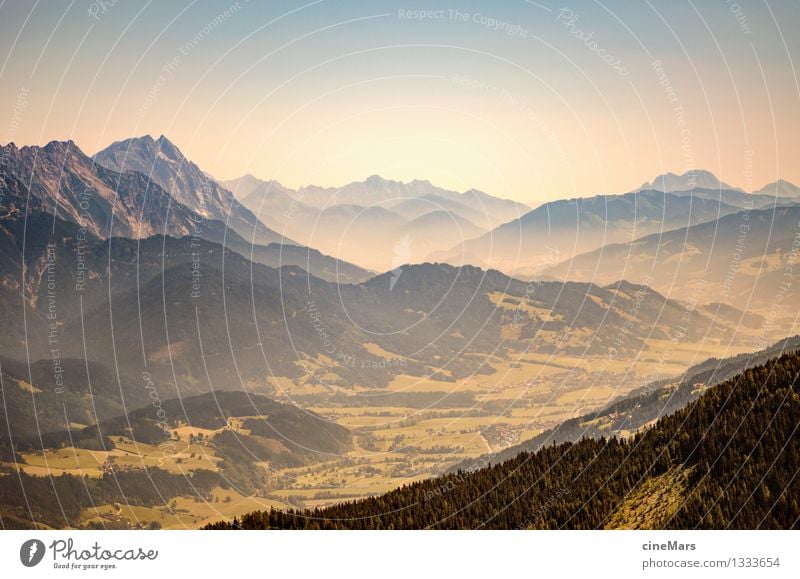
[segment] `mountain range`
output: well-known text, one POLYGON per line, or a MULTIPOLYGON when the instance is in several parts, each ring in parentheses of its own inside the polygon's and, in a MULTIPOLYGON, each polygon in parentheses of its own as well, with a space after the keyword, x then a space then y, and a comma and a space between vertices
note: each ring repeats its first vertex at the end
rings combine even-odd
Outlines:
POLYGON ((138 239, 161 233, 176 236, 193 235, 203 220, 188 207, 173 200, 171 196, 141 173, 132 172, 120 173, 97 165, 71 141, 53 141, 43 147, 29 146, 18 148, 12 143, 3 147, 1 153, 3 177, 16 179, 17 184, 3 192, 9 197, 13 194, 17 198, 14 202, 17 207, 25 207, 27 202, 31 211, 44 208, 54 215, 81 225, 87 232, 99 237, 121 236, 138 239))
MULTIPOLYGON (((647 284, 671 298, 704 302, 719 301, 745 311, 766 313, 778 307, 796 308, 800 303, 798 291, 791 282, 800 244, 800 205, 766 209, 739 211, 708 222, 645 236, 627 243, 611 244, 553 265, 541 273, 549 278, 590 280, 602 284, 618 279, 647 284)), ((778 324, 794 321, 778 317, 772 321, 778 324)))
POLYGON ((253 263, 231 250, 204 240, 155 236, 144 240, 80 238, 78 226, 40 212, 21 219, 0 221, 0 247, 3 251, 0 273, 0 309, 8 318, 0 345, 8 357, 47 359, 52 349, 52 322, 55 315, 61 356, 115 362, 115 366, 135 376, 145 369, 164 382, 170 397, 219 389, 266 388, 273 377, 288 377, 326 388, 381 387, 399 375, 434 376, 446 382, 493 370, 483 356, 509 356, 517 352, 556 352, 577 355, 638 352, 648 339, 670 339, 672 328, 688 316, 694 322, 685 332, 687 340, 730 340, 743 314, 732 308, 715 312, 696 311, 645 288, 622 282, 605 286, 573 282, 540 282, 534 287, 498 272, 439 264, 421 264, 382 274, 355 286, 321 280, 294 266, 274 268, 253 263), (378 371, 362 372, 362 363, 388 358, 404 362, 378 371), (377 356, 369 344, 377 345, 384 353, 377 356), (638 322, 629 329, 632 311, 638 322), (26 318, 17 314, 25 307, 26 318))
POLYGON ((372 273, 346 262, 325 256, 316 250, 296 245, 257 221, 255 216, 233 199, 231 194, 223 189, 190 162, 164 136, 155 142, 150 136, 113 145, 100 156, 111 166, 116 166, 115 159, 140 169, 119 171, 104 166, 85 155, 73 142, 52 142, 43 147, 16 147, 13 143, 0 148, 0 192, 3 196, 2 210, 11 217, 45 211, 50 212, 55 219, 64 219, 80 226, 82 232, 101 238, 118 237, 141 239, 160 234, 175 237, 189 236, 221 243, 256 262, 275 266, 297 265, 321 277, 346 283, 364 281, 372 273), (148 170, 146 158, 151 152, 159 160, 151 165, 159 172, 138 172, 148 170), (170 188, 185 204, 174 197, 160 183, 170 188), (130 147, 131 155, 125 156, 124 147, 130 147))
MULTIPOLYGON (((380 276, 304 247, 284 244, 251 245, 219 220, 208 220, 174 198, 158 182, 136 171, 117 172, 94 162, 69 143, 52 143, 43 148, 6 146, 3 185, 5 217, 0 222, 2 261, 0 303, 8 328, 0 340, 8 357, 47 359, 48 309, 57 306, 64 356, 101 362, 112 359, 133 375, 152 366, 153 374, 169 383, 171 396, 255 385, 274 391, 272 377, 299 380, 324 388, 383 387, 401 373, 449 381, 492 370, 475 355, 523 352, 597 354, 622 347, 636 353, 647 339, 670 339, 670 329, 687 316, 693 320, 686 336, 722 340, 751 317, 753 302, 766 306, 798 218, 798 206, 746 211, 751 234, 727 302, 709 310, 704 304, 720 301, 719 288, 728 272, 721 255, 735 246, 734 226, 745 218, 736 204, 743 192, 731 192, 731 204, 701 196, 653 191, 549 203, 495 230, 528 234, 526 255, 533 255, 551 239, 568 237, 578 227, 584 240, 636 235, 625 226, 662 231, 685 222, 693 225, 637 239, 636 246, 613 245, 539 271, 534 285, 491 269, 428 263, 409 265, 409 247, 395 246, 395 260, 380 276), (404 365, 379 372, 361 373, 346 361, 375 361, 375 346, 404 365), (697 298, 688 288, 702 271, 711 289, 697 298), (633 331, 626 330, 634 302, 639 319, 633 331), (58 302, 47 293, 52 281, 58 289, 58 302), (744 299, 750 287, 756 287, 757 301, 744 299), (13 312, 24 306, 30 315, 24 320, 13 312), (191 229, 200 221, 205 225, 199 234, 191 229), (781 236, 766 235, 773 224, 781 236), (110 207, 114 207, 115 225, 111 230, 110 207), (207 367, 197 366, 197 359, 210 360, 207 367), (709 277, 706 262, 716 267, 709 277)), ((381 215, 407 227, 421 221, 420 234, 436 231, 437 220, 453 218, 437 210, 417 215, 414 210, 428 194, 465 209, 482 202, 498 220, 523 208, 476 192, 450 193, 424 182, 401 183, 375 178, 340 189, 304 188, 312 207, 338 200, 365 202, 377 187, 376 200, 398 200, 393 209, 336 204, 330 210, 345 221, 360 211, 370 215, 361 245, 369 248, 381 215)), ((164 138, 144 138, 120 142, 95 157, 116 164, 136 160, 136 169, 150 171, 189 203, 206 205, 206 215, 222 215, 222 209, 209 210, 222 200, 233 204, 232 194, 214 182, 164 138)), ((269 191, 275 184, 247 178, 239 182, 243 194, 276 200, 269 191)), ((765 329, 765 340, 792 328, 765 329)), ((296 194, 283 190, 284 203, 296 194)))
POLYGON ((651 182, 645 182, 639 189, 640 191, 653 189, 669 193, 687 194, 691 192, 705 191, 714 192, 718 195, 728 197, 736 193, 743 194, 751 199, 765 197, 775 199, 780 203, 791 199, 800 197, 800 187, 782 179, 766 184, 761 188, 748 193, 741 189, 732 186, 720 180, 712 173, 706 170, 691 170, 680 175, 670 172, 658 176, 651 182))
POLYGON ((529 208, 519 203, 494 197, 474 189, 460 193, 437 187, 428 181, 416 180, 406 183, 385 179, 377 175, 337 188, 310 186, 292 190, 275 181, 261 181, 250 174, 238 179, 221 183, 228 188, 268 226, 323 252, 376 271, 386 271, 403 264, 424 262, 431 254, 448 248, 463 240, 475 237, 526 212, 529 208))
POLYGON ((651 182, 645 182, 638 190, 656 190, 668 193, 693 190, 694 189, 729 190, 734 190, 741 191, 719 180, 714 174, 709 171, 703 170, 692 170, 680 175, 670 172, 665 173, 658 176, 651 182))
MULTIPOLYGON (((300 472, 305 467, 341 459, 361 477, 380 472, 368 459, 377 441, 409 463, 386 470, 395 478, 414 472, 420 455, 444 455, 446 466, 479 453, 448 443, 423 447, 389 427, 390 438, 373 437, 371 428, 391 415, 373 396, 411 412, 400 424, 467 416, 483 426, 474 435, 492 452, 441 478, 403 487, 386 495, 322 510, 254 513, 223 527, 509 528, 751 525, 758 518, 784 528, 795 506, 764 495, 755 506, 744 497, 762 473, 775 488, 789 488, 795 454, 774 471, 764 470, 796 427, 797 355, 776 357, 797 345, 796 338, 752 355, 703 364, 632 392, 632 381, 613 389, 622 397, 592 411, 570 412, 577 360, 602 360, 597 367, 644 364, 660 377, 662 363, 685 345, 741 351, 796 331, 791 315, 800 305, 791 280, 800 243, 800 205, 796 187, 782 180, 753 193, 731 188, 708 172, 661 176, 633 193, 554 201, 533 209, 474 190, 458 193, 418 180, 405 183, 376 176, 338 188, 307 186, 294 190, 250 176, 218 183, 165 138, 144 136, 115 143, 90 158, 69 140, 36 147, 3 146, 0 170, 0 387, 2 391, 0 501, 1 523, 82 525, 93 501, 155 506, 166 497, 196 496, 208 501, 223 488, 246 498, 267 488, 281 490, 270 474, 324 479, 325 470, 300 472), (458 391, 478 377, 521 370, 507 385, 535 391, 551 370, 565 375, 551 393, 563 423, 534 419, 535 427, 487 424, 497 407, 503 418, 519 419, 492 391, 458 391), (51 477, 35 477, 37 457, 58 462, 60 449, 102 454, 100 478, 51 477), (185 447, 166 469, 147 452, 180 441, 185 447), (773 418, 763 452, 752 458, 752 433, 769 415, 773 418), (745 459, 753 464, 741 481, 723 478, 745 459), (370 412, 335 416, 355 399, 370 412), (490 435, 507 427, 518 428, 514 440, 490 435), (28 490, 38 499, 33 509, 19 498, 28 490), (555 488, 571 490, 552 500, 545 494, 555 488), (544 499, 553 504, 546 513, 533 507, 544 499), (394 508, 414 514, 408 521, 392 514, 394 508), (525 504, 511 514, 503 506, 519 501, 525 504), (20 463, 30 470, 2 477, 20 463), (726 462, 721 470, 709 461, 715 456, 726 462), (425 387, 418 392, 404 391, 408 383, 425 387), (452 399, 432 410, 432 400, 452 399), (59 496, 74 502, 64 509, 59 496)), ((423 438, 441 427, 426 423, 423 438)))
POLYGON ((624 194, 560 200, 546 203, 514 220, 500 226, 475 239, 468 240, 446 251, 433 254, 432 258, 457 265, 464 263, 499 269, 512 276, 523 277, 538 276, 558 262, 608 245, 633 242, 642 237, 715 221, 738 211, 800 204, 800 198, 794 196, 791 184, 767 186, 754 194, 731 188, 705 170, 681 175, 668 174, 660 176, 640 190, 624 194))
MULTIPOLYGON (((707 171, 660 175, 636 192, 548 202, 534 209, 473 190, 458 194, 421 180, 404 183, 375 176, 337 188, 307 186, 294 190, 248 175, 232 181, 214 181, 163 135, 156 139, 147 136, 118 141, 89 158, 73 142, 52 142, 43 147, 16 147, 13 143, 1 148, 2 176, 8 211, 48 211, 84 227, 95 236, 143 238, 153 235, 193 236, 223 244, 255 262, 271 266, 296 265, 325 280, 359 284, 378 272, 393 270, 405 264, 431 261, 498 269, 514 277, 529 278, 551 273, 564 278, 559 262, 611 245, 633 243, 651 234, 660 234, 722 219, 737 212, 797 205, 799 188, 782 179, 750 194, 729 186, 707 171)), ((568 279, 589 281, 583 274, 568 279)))
POLYGON ((777 181, 766 185, 753 193, 757 195, 765 195, 774 197, 793 198, 800 198, 800 187, 783 179, 777 181))

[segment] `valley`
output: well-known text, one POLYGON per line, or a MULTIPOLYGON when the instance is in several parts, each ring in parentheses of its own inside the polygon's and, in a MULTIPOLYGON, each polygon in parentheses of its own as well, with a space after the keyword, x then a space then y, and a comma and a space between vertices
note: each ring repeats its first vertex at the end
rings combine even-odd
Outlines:
POLYGON ((352 433, 352 445, 330 455, 320 455, 308 464, 286 465, 254 455, 236 458, 248 469, 264 474, 257 483, 223 470, 227 451, 219 449, 214 438, 223 433, 233 433, 245 439, 252 433, 247 427, 247 420, 267 421, 269 416, 232 415, 216 428, 203 428, 203 421, 177 419, 166 440, 135 440, 108 425, 101 427, 114 444, 111 450, 74 447, 66 440, 49 450, 19 452, 19 462, 5 461, 1 466, 8 471, 18 470, 30 476, 114 477, 121 472, 143 474, 154 468, 178 476, 193 476, 198 470, 219 475, 222 486, 215 486, 206 494, 141 505, 119 502, 86 506, 72 524, 76 526, 194 528, 252 511, 273 508, 320 508, 351 500, 380 495, 399 487, 436 476, 466 461, 500 453, 534 438, 557 425, 605 406, 659 377, 679 375, 685 368, 710 357, 726 358, 747 350, 746 346, 727 346, 723 344, 683 343, 668 362, 660 358, 665 343, 655 340, 640 351, 634 360, 520 353, 516 358, 489 357, 485 362, 494 372, 457 381, 443 381, 398 374, 384 390, 360 386, 347 392, 319 393, 299 383, 296 389, 284 380, 282 392, 273 394, 278 402, 298 405, 352 433))
POLYGON ((798 463, 793 451, 800 413, 797 381, 800 374, 800 357, 796 351, 772 358, 707 389, 677 411, 664 415, 631 437, 589 437, 570 442, 545 445, 535 451, 521 450, 510 459, 491 461, 407 485, 376 497, 314 509, 261 510, 221 523, 209 525, 208 529, 476 529, 712 529, 795 528, 800 511, 796 502, 798 463), (769 488, 781 488, 778 493, 767 492, 769 488))

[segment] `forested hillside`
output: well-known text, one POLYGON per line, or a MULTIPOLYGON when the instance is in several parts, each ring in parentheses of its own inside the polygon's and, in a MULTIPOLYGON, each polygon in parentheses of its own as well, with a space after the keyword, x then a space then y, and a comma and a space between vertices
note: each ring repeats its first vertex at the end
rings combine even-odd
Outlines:
POLYGON ((797 380, 800 373, 800 355, 796 352, 770 360, 762 366, 750 369, 711 389, 684 408, 630 439, 590 439, 549 446, 534 454, 522 453, 510 460, 469 473, 461 471, 401 488, 382 496, 311 511, 260 511, 208 528, 277 529, 488 529, 701 528, 713 529, 736 528, 796 528, 800 523, 799 449, 800 403, 797 380))
POLYGON ((554 443, 575 442, 583 438, 601 438, 615 435, 627 436, 659 418, 673 413, 697 398, 709 387, 714 386, 734 377, 745 370, 765 363, 771 359, 800 347, 800 336, 792 336, 779 341, 769 347, 757 352, 747 353, 723 359, 712 358, 688 369, 680 379, 666 379, 653 382, 633 391, 626 396, 609 404, 603 408, 563 422, 526 441, 494 453, 466 460, 450 469, 454 472, 458 470, 474 470, 491 462, 498 463, 514 457, 521 452, 533 453, 545 446, 554 443))

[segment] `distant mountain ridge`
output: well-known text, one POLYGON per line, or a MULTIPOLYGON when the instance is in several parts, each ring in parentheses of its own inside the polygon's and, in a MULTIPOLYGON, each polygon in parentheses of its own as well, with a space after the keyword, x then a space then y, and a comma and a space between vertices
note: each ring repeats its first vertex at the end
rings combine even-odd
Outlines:
POLYGON ((659 175, 651 183, 645 182, 638 190, 646 190, 653 189, 668 193, 691 190, 696 188, 707 189, 720 189, 742 191, 721 181, 712 173, 706 170, 691 170, 680 175, 670 172, 659 175))
POLYGON ((716 220, 743 209, 759 209, 800 203, 796 194, 800 189, 785 181, 780 181, 753 193, 748 193, 722 182, 709 171, 697 170, 681 174, 665 173, 630 193, 555 200, 543 204, 515 220, 503 224, 474 239, 467 240, 448 250, 432 253, 428 258, 457 265, 468 263, 481 267, 496 268, 512 276, 527 277, 538 275, 558 262, 609 244, 628 243, 645 236, 716 220))
POLYGON ((734 187, 718 179, 712 172, 705 170, 691 170, 680 175, 670 172, 659 175, 651 182, 646 182, 640 186, 638 190, 644 190, 653 189, 669 193, 687 192, 695 190, 706 190, 742 193, 746 195, 785 198, 793 198, 800 197, 800 187, 784 179, 780 179, 765 185, 759 189, 747 192, 740 188, 734 187))
POLYGON ((647 234, 713 220, 722 215, 736 212, 738 208, 717 199, 695 198, 653 190, 647 190, 621 195, 604 195, 588 198, 566 199, 546 203, 515 220, 500 226, 478 238, 469 240, 447 252, 437 254, 431 257, 457 265, 463 262, 476 263, 482 267, 496 268, 509 274, 521 276, 533 275, 557 261, 611 243, 630 241, 647 234))
POLYGON ((428 199, 434 203, 439 199, 468 207, 484 216, 484 222, 476 222, 477 226, 496 225, 515 218, 530 208, 523 204, 505 199, 501 199, 473 189, 460 193, 448 190, 434 185, 428 180, 413 180, 407 183, 383 178, 378 175, 372 175, 363 181, 350 183, 341 187, 328 187, 308 186, 300 188, 297 193, 306 204, 321 208, 331 205, 344 204, 367 206, 377 203, 387 203, 387 207, 391 208, 392 204, 411 199, 428 199))
POLYGON ((795 198, 788 196, 779 196, 759 192, 749 193, 739 190, 729 190, 697 188, 685 191, 676 191, 671 194, 696 199, 701 199, 721 202, 727 205, 735 207, 739 209, 761 209, 775 206, 792 205, 800 203, 800 199, 795 198))
POLYGON ((238 179, 220 182, 229 189, 268 226, 309 246, 372 270, 385 271, 406 263, 422 263, 433 253, 450 247, 458 242, 481 234, 487 230, 517 217, 530 208, 520 203, 495 197, 473 189, 462 193, 451 191, 422 180, 403 182, 386 179, 377 175, 339 187, 308 186, 295 190, 285 187, 276 181, 262 181, 249 174, 238 179), (399 243, 403 245, 402 253, 395 250, 399 243))
MULTIPOLYGON (((610 244, 589 252, 578 255, 544 269, 540 274, 550 279, 566 279, 610 283, 618 279, 625 279, 635 283, 647 282, 655 289, 675 299, 697 299, 698 288, 702 286, 701 302, 720 301, 746 311, 767 311, 800 305, 800 294, 793 284, 781 291, 781 285, 792 273, 793 263, 797 260, 798 228, 800 221, 800 205, 741 211, 726 215, 717 220, 645 236, 626 243, 610 244)), ((793 320, 779 315, 773 322, 779 324, 793 320)), ((793 330, 786 326, 786 333, 793 330)))
POLYGON ((776 181, 768 184, 758 190, 753 192, 753 194, 775 196, 779 197, 800 198, 800 187, 783 179, 780 179, 776 181))

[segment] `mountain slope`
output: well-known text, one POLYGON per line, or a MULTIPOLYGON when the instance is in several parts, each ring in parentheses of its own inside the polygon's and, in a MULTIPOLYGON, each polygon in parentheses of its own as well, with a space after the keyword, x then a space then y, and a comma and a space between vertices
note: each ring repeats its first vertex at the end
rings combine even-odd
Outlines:
POLYGON ((364 181, 351 183, 339 188, 305 187, 294 191, 275 181, 260 181, 249 175, 236 180, 222 182, 266 224, 303 244, 372 270, 385 271, 407 263, 419 263, 427 260, 429 254, 444 250, 523 214, 528 208, 522 204, 498 198, 475 190, 459 193, 434 186, 427 181, 416 180, 406 183, 373 176, 364 181), (448 217, 436 221, 443 226, 421 227, 413 222, 432 214, 429 220, 436 220, 436 215, 448 217), (401 252, 396 251, 397 244, 404 246, 401 252))
POLYGON ((0 417, 0 447, 4 447, 9 440, 9 432, 15 440, 23 439, 32 440, 41 435, 73 428, 78 428, 124 414, 132 409, 143 406, 149 402, 148 392, 140 386, 139 380, 126 376, 117 377, 114 371, 102 364, 78 359, 60 359, 56 373, 52 359, 43 359, 31 363, 0 357, 0 386, 2 390, 0 417))
POLYGON ((225 245, 251 261, 274 268, 293 266, 301 268, 311 275, 330 282, 342 284, 359 284, 373 277, 375 273, 340 259, 333 258, 311 248, 287 244, 272 243, 266 246, 246 244, 246 242, 227 240, 225 245))
MULTIPOLYGON (((351 434, 347 429, 331 423, 312 412, 249 393, 219 391, 205 395, 153 402, 150 392, 158 393, 157 384, 147 384, 138 388, 145 392, 151 403, 128 413, 84 427, 72 423, 69 430, 26 436, 25 432, 14 436, 12 450, 8 440, 0 439, 0 450, 6 463, 0 467, 0 528, 35 528, 41 525, 59 528, 84 527, 90 517, 90 524, 102 528, 125 528, 125 518, 100 516, 103 504, 118 512, 121 506, 161 508, 174 516, 172 498, 184 497, 207 503, 217 500, 219 491, 243 494, 266 490, 269 469, 309 465, 346 452, 351 446, 351 434)), ((3 411, 16 412, 18 408, 5 399, 3 411)), ((139 517, 133 512, 127 524, 139 526, 139 517)), ((3 384, 5 390, 16 387, 3 384)))
MULTIPOLYGON (((406 235, 413 239, 418 239, 432 250, 453 239, 469 239, 481 234, 483 230, 467 220, 444 210, 429 212, 412 220, 401 228, 402 235, 406 235)), ((425 248, 421 248, 421 252, 425 252, 425 248)))
POLYGON ((645 234, 715 219, 721 214, 734 213, 736 208, 716 200, 696 199, 649 190, 621 195, 605 195, 588 198, 563 200, 547 203, 517 219, 501 226, 476 239, 468 241, 444 254, 437 254, 436 258, 456 264, 461 263, 460 256, 465 254, 467 263, 499 269, 511 275, 534 275, 555 261, 599 247, 605 244, 632 240, 645 234))
POLYGON ((796 199, 800 197, 800 187, 788 181, 782 179, 766 185, 752 194, 765 195, 775 197, 787 197, 796 199))
POLYGON ((545 447, 535 454, 522 453, 508 461, 472 472, 459 472, 409 485, 378 497, 311 511, 265 511, 252 513, 208 528, 276 529, 325 528, 376 529, 504 529, 535 528, 564 529, 625 528, 791 529, 800 526, 800 506, 795 498, 800 490, 800 448, 797 434, 800 421, 800 354, 783 355, 713 388, 675 414, 659 420, 653 427, 628 441, 616 439, 588 440, 545 447))
POLYGON ((231 193, 201 171, 199 167, 185 157, 178 148, 162 135, 157 140, 148 135, 113 143, 105 149, 95 154, 93 158, 96 163, 119 173, 135 172, 146 176, 167 191, 178 201, 206 219, 219 220, 226 224, 243 238, 256 244, 293 242, 260 223, 253 213, 237 201, 231 193))
POLYGON ((597 411, 565 421, 556 427, 545 431, 531 439, 492 454, 465 461, 451 470, 473 470, 489 463, 498 463, 512 458, 522 452, 534 453, 546 446, 554 443, 575 442, 584 438, 600 439, 609 436, 628 436, 643 429, 659 418, 675 412, 697 398, 710 387, 715 386, 753 367, 764 364, 788 351, 796 351, 800 346, 800 335, 782 340, 761 351, 743 354, 723 360, 711 359, 690 368, 677 380, 662 380, 633 391, 624 397, 597 411))
POLYGON ((0 345, 7 356, 38 359, 51 356, 49 315, 57 315, 60 355, 105 363, 112 359, 120 370, 135 375, 146 369, 165 385, 164 398, 219 389, 239 389, 249 385, 271 393, 283 376, 324 389, 386 386, 397 376, 410 375, 450 381, 495 371, 485 356, 510 357, 521 352, 632 356, 652 340, 672 338, 671 328, 693 323, 685 331, 686 340, 730 340, 735 333, 736 317, 697 311, 652 292, 619 286, 605 287, 582 283, 541 282, 534 286, 493 271, 434 264, 403 266, 358 285, 331 284, 296 267, 272 268, 253 263, 221 245, 191 238, 152 237, 145 240, 77 238, 78 227, 45 214, 31 214, 25 220, 1 220, 0 311, 16 312, 0 338, 0 345), (404 360, 404 364, 366 370, 350 361, 384 362, 387 356, 404 360), (374 343, 387 353, 376 355, 369 345, 374 343), (26 324, 22 324, 19 308, 26 308, 26 324), (83 255, 79 269, 76 255, 79 250, 83 255))
POLYGON ((23 147, 19 149, 12 143, 2 148, 3 173, 11 176, 24 185, 26 196, 28 192, 52 213, 84 226, 89 233, 104 238, 114 235, 136 238, 142 238, 161 233, 179 236, 192 235, 202 220, 198 215, 182 204, 177 202, 163 189, 139 173, 119 173, 97 165, 71 141, 63 142, 54 141, 43 147, 23 147))
MULTIPOLYGON (((638 283, 646 283, 671 298, 704 301, 721 301, 742 310, 765 313, 774 307, 788 307, 798 304, 798 291, 792 284, 781 290, 781 283, 792 277, 791 267, 797 260, 800 207, 794 206, 740 212, 724 216, 718 220, 643 237, 628 243, 607 245, 597 250, 579 255, 546 269, 542 274, 555 279, 589 280, 601 284, 623 279, 638 283)), ((789 322, 795 316, 776 316, 773 311, 774 323, 789 322)))

